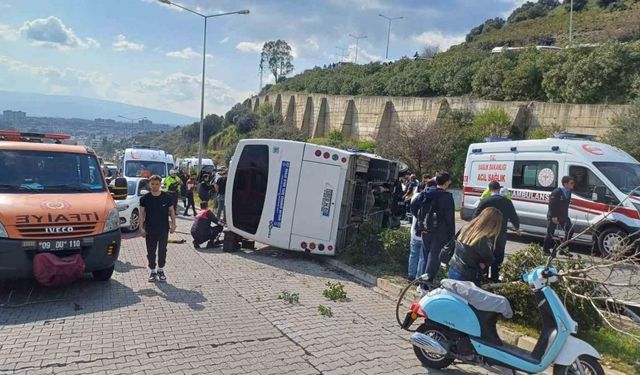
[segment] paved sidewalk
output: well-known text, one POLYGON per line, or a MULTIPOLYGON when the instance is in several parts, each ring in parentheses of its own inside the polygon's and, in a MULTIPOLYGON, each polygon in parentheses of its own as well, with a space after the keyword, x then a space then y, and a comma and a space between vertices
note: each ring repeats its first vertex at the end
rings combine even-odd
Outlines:
MULTIPOLYGON (((124 234, 123 246, 113 279, 109 282, 96 282, 88 278, 62 288, 46 289, 28 281, 0 283, 0 303, 29 304, 12 308, 0 307, 0 373, 77 374, 198 374, 285 374, 423 374, 428 372, 415 357, 406 333, 396 326, 394 314, 395 301, 349 279, 300 254, 268 249, 253 252, 223 253, 221 249, 196 251, 191 247, 189 235, 177 234, 174 239, 186 238, 187 244, 170 244, 167 268, 168 284, 147 283, 146 256, 143 238, 124 234), (321 295, 327 281, 342 281, 350 302, 330 302, 321 295), (284 290, 300 294, 300 305, 288 305, 276 297, 284 290), (319 304, 331 307, 334 318, 323 318, 318 311, 319 304)), ((453 367, 448 373, 482 373, 477 368, 453 367)), ((179 218, 179 231, 188 232, 191 220, 179 218)))

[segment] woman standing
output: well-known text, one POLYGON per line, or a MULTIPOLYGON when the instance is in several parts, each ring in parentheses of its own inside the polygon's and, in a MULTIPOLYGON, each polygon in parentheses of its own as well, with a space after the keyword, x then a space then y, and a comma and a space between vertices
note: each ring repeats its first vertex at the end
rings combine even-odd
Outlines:
POLYGON ((486 271, 494 262, 493 250, 497 238, 501 231, 503 216, 499 210, 493 207, 489 207, 483 211, 465 227, 461 231, 455 245, 455 252, 449 263, 448 278, 463 281, 471 281, 480 286, 483 275, 486 271))

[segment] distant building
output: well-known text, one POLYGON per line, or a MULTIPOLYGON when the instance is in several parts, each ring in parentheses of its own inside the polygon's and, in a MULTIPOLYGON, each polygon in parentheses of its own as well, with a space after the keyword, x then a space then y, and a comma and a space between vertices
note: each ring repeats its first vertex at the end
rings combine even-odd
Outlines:
POLYGON ((115 124, 116 121, 112 119, 107 119, 97 118, 93 121, 96 123, 107 124, 115 124))
POLYGON ((3 119, 5 122, 16 123, 21 123, 25 121, 26 119, 26 112, 20 111, 4 110, 3 113, 3 119))
POLYGON ((152 123, 152 121, 147 119, 142 119, 138 121, 138 124, 141 125, 151 125, 152 123))

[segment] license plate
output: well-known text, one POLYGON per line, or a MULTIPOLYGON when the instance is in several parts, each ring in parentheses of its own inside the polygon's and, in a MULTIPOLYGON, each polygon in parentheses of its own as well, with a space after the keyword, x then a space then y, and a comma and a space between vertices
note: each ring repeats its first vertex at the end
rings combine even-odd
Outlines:
POLYGON ((38 241, 38 249, 44 251, 49 251, 72 250, 81 249, 81 239, 74 239, 72 240, 60 240, 38 241))
POLYGON ((329 216, 330 212, 332 197, 333 190, 331 189, 325 189, 323 194, 322 205, 321 211, 323 216, 329 216))

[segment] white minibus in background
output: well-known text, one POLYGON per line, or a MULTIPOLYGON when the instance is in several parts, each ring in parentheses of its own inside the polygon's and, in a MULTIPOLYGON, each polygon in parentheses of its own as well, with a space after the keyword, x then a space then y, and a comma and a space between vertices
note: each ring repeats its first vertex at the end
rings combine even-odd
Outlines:
MULTIPOLYGON (((191 171, 191 168, 198 168, 198 164, 199 160, 197 157, 186 158, 180 159, 179 166, 181 168, 186 167, 188 171, 191 171)), ((212 159, 208 158, 202 158, 202 170, 207 172, 211 174, 216 170, 216 166, 212 159)))
POLYGON ((461 217, 466 220, 470 219, 479 202, 480 196, 491 181, 496 180, 511 191, 513 203, 520 218, 522 230, 530 234, 542 236, 546 235, 548 202, 551 191, 560 186, 562 177, 568 175, 574 177, 576 183, 572 196, 569 213, 576 234, 595 224, 592 230, 576 239, 585 243, 593 243, 603 255, 609 254, 625 241, 637 238, 637 233, 640 229, 640 191, 635 190, 640 184, 640 163, 622 150, 606 144, 595 142, 593 137, 567 133, 557 133, 553 139, 513 141, 507 140, 469 145, 464 174, 461 217))
POLYGON ((132 148, 126 148, 123 159, 123 165, 124 177, 130 178, 133 177, 143 177, 147 178, 153 175, 157 175, 163 178, 168 175, 166 153, 162 150, 149 148, 142 146, 135 146, 132 148))
POLYGON ((245 238, 280 248, 326 255, 334 255, 344 248, 348 239, 356 233, 359 225, 369 220, 376 220, 380 225, 388 214, 394 184, 398 177, 398 163, 369 154, 350 152, 329 147, 294 141, 269 139, 248 139, 239 141, 229 167, 225 201, 228 228, 234 233, 245 238))
POLYGON ((175 162, 172 154, 166 154, 166 158, 167 170, 169 171, 175 169, 175 162))

